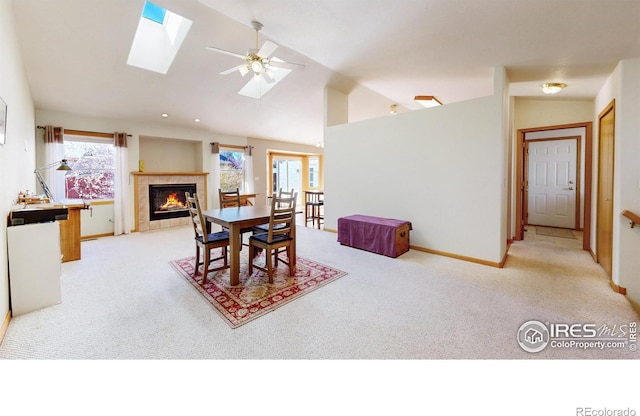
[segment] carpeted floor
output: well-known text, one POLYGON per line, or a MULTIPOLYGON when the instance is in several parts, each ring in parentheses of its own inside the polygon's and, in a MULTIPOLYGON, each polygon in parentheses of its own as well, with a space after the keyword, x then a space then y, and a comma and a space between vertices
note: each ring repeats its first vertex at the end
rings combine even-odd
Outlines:
POLYGON ((542 226, 535 226, 535 231, 536 235, 556 237, 574 239, 576 239, 576 235, 574 234, 573 230, 561 228, 548 227, 542 226))
POLYGON ((82 243, 82 260, 63 264, 62 304, 13 318, 0 348, 0 359, 371 359, 639 358, 638 353, 627 350, 550 349, 534 354, 523 351, 515 340, 518 329, 525 321, 622 325, 640 319, 625 297, 611 291, 606 274, 579 245, 578 240, 537 236, 530 228, 524 241, 512 243, 505 267, 500 269, 412 250, 396 259, 338 245, 336 234, 298 226, 298 254, 349 274, 238 328, 232 330, 184 279, 178 276, 168 261, 194 255, 192 228, 188 227, 103 238, 82 243))
MULTIPOLYGON (((195 256, 175 260, 170 262, 176 271, 198 291, 204 301, 211 305, 232 328, 236 328, 268 313, 345 275, 346 273, 303 257, 297 257, 296 268, 293 277, 289 275, 289 266, 283 262, 279 262, 278 266, 274 265, 273 278, 273 283, 269 283, 265 272, 256 269, 250 274, 248 270, 248 255, 241 255, 240 274, 240 284, 232 287, 229 283, 229 268, 209 273, 205 281, 201 272, 194 275, 195 256)), ((264 253, 255 259, 255 263, 265 267, 264 253)), ((223 260, 218 260, 212 264, 214 269, 223 266, 223 260)))

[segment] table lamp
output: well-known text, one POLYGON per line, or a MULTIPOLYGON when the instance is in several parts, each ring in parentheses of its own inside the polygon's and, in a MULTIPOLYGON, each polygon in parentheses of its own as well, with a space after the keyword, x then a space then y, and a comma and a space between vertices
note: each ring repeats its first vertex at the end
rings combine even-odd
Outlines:
POLYGON ((50 201, 54 201, 53 195, 47 185, 45 181, 40 172, 56 166, 58 166, 56 170, 67 171, 72 170, 67 161, 67 159, 61 159, 61 160, 46 165, 41 167, 34 170, 34 172, 43 190, 44 194, 48 197, 50 201))

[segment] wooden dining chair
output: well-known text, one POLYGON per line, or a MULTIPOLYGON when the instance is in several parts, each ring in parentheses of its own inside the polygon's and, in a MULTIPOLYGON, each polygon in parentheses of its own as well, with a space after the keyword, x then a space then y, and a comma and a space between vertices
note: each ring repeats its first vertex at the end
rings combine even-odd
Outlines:
MULTIPOLYGON (((291 198, 295 196, 296 195, 295 190, 296 189, 292 188, 291 191, 284 190, 280 188, 278 193, 278 197, 281 198, 291 198)), ((253 230, 254 234, 259 233, 264 233, 268 232, 269 228, 269 224, 267 223, 268 224, 263 224, 256 226, 253 227, 253 230)), ((279 224, 278 227, 284 227, 284 224, 279 224)))
POLYGON ((220 208, 235 207, 241 207, 241 200, 239 188, 234 189, 236 190, 230 191, 222 191, 222 189, 219 189, 219 196, 220 208))
MULTIPOLYGON (((219 189, 219 200, 220 208, 242 207, 242 206, 239 188, 234 189, 236 190, 230 191, 222 191, 222 189, 219 189)), ((241 241, 240 250, 242 250, 242 246, 249 246, 245 243, 243 241, 242 235, 246 233, 252 233, 254 228, 250 227, 241 229, 241 241)), ((223 227, 223 230, 228 230, 223 227)))
POLYGON ((252 235, 249 239, 249 273, 252 273, 254 267, 267 273, 269 283, 273 283, 273 279, 274 265, 276 269, 280 260, 289 266, 289 276, 293 275, 295 271, 295 257, 292 253, 295 246, 295 210, 297 194, 294 192, 293 197, 279 197, 275 194, 273 194, 268 232, 259 234, 252 235), (265 250, 265 267, 260 265, 255 264, 255 259, 259 249, 265 250), (286 248, 287 260, 279 258, 280 248, 286 248))
POLYGON ((206 282, 209 271, 210 272, 228 268, 227 248, 229 244, 229 235, 228 231, 223 231, 212 233, 208 233, 205 221, 198 198, 196 194, 191 195, 189 192, 185 192, 187 204, 194 228, 196 245, 196 251, 194 271, 194 277, 198 274, 200 265, 203 265, 203 282, 206 282), (211 250, 216 248, 221 248, 221 257, 211 258, 211 250), (210 268, 210 264, 214 261, 224 259, 223 266, 214 268, 210 268), (203 252, 203 258, 201 262, 200 253, 201 248, 203 252))

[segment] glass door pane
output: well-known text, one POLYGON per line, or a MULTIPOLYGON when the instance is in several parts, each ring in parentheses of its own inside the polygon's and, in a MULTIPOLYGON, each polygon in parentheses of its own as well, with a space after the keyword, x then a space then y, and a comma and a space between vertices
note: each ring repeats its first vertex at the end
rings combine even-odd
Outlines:
POLYGON ((298 158, 293 158, 273 157, 273 182, 272 192, 277 193, 281 188, 288 190, 293 189, 298 194, 297 205, 300 207, 302 183, 302 161, 298 158))

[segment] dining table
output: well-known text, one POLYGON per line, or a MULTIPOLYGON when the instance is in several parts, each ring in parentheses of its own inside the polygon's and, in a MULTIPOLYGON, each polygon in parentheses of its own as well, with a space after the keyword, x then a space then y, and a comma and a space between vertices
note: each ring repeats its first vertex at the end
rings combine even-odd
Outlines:
MULTIPOLYGON (((271 212, 271 207, 266 205, 258 205, 254 206, 228 207, 228 208, 204 210, 203 215, 207 221, 220 225, 228 229, 229 233, 230 269, 230 285, 235 286, 239 284, 240 280, 240 255, 242 244, 241 230, 255 226, 269 223, 271 212)), ((296 259, 295 238, 291 250, 291 258, 296 259)))

